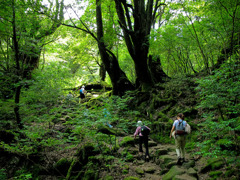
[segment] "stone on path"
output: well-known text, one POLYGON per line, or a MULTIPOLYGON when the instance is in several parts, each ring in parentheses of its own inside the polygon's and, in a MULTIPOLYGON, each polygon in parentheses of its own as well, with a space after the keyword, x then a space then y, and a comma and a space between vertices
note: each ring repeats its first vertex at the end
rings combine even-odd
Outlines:
POLYGON ((198 175, 196 170, 192 168, 191 168, 187 170, 187 174, 193 177, 198 178, 198 175))
POLYGON ((197 178, 190 176, 186 174, 181 174, 183 175, 177 175, 171 180, 197 180, 197 178))
POLYGON ((185 171, 177 166, 174 166, 168 171, 169 172, 164 175, 162 180, 171 180, 177 175, 181 175, 185 173, 185 171))
POLYGON ((195 161, 193 160, 189 160, 191 161, 184 162, 182 166, 183 167, 186 169, 188 169, 195 166, 195 161))
POLYGON ((157 146, 157 143, 153 141, 149 141, 148 143, 148 147, 152 147, 157 146))
POLYGON ((135 171, 136 173, 140 175, 144 175, 144 170, 140 168, 136 168, 135 171))
POLYGON ((148 167, 144 170, 147 174, 148 173, 153 174, 156 170, 156 168, 152 166, 148 167))

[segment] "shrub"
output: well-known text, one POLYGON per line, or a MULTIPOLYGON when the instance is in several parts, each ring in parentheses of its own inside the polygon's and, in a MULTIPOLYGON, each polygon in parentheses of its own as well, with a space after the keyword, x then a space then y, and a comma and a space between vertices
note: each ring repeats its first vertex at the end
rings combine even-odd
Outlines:
POLYGON ((240 129, 239 116, 240 103, 239 99, 240 91, 239 92, 240 86, 240 72, 239 63, 231 61, 223 64, 220 69, 216 70, 213 75, 200 80, 199 81, 199 85, 197 89, 199 94, 201 98, 201 102, 199 106, 202 110, 204 112, 203 117, 205 120, 204 122, 197 125, 200 127, 198 132, 201 140, 198 144, 201 150, 201 154, 212 156, 229 156, 235 155, 239 148, 238 140, 237 135, 240 129))

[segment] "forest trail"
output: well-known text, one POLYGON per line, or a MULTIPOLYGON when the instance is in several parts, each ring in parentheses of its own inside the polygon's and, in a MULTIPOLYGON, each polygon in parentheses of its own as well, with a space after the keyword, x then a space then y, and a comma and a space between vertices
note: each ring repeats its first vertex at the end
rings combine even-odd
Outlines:
MULTIPOLYGON (((114 173, 119 174, 114 171, 109 173, 105 172, 107 174, 101 173, 103 174, 99 175, 103 177, 110 174, 116 179, 130 179, 153 180, 170 180, 174 179, 179 180, 196 180, 200 178, 197 172, 197 164, 193 158, 191 157, 189 153, 186 153, 186 161, 181 165, 176 165, 177 157, 175 149, 175 145, 169 144, 159 144, 149 138, 149 147, 150 159, 147 163, 144 159, 144 157, 140 157, 138 150, 138 144, 136 143, 130 147, 121 147, 118 152, 121 154, 123 151, 127 151, 131 154, 133 154, 133 158, 131 162, 124 161, 124 165, 125 169, 121 171, 126 173, 124 176, 123 172, 118 178, 114 173)), ((145 148, 143 145, 143 149, 145 148)), ((132 137, 134 136, 129 136, 132 137)))

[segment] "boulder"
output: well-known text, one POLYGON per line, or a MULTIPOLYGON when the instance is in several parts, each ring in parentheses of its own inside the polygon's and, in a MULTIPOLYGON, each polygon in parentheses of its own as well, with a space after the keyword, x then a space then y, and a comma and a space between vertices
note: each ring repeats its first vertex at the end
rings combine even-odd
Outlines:
POLYGON ((186 169, 188 169, 195 166, 195 161, 193 160, 191 160, 187 162, 184 162, 182 166, 186 169))
POLYGON ((186 172, 182 169, 176 166, 174 166, 168 171, 169 172, 164 175, 162 180, 171 180, 177 175, 181 175, 185 173, 186 172))
POLYGON ((153 174, 156 170, 156 168, 154 167, 150 167, 152 166, 148 167, 144 170, 146 173, 153 174))
POLYGON ((144 170, 138 167, 135 169, 135 172, 140 175, 144 175, 144 170))
POLYGON ((176 166, 176 161, 172 161, 168 163, 164 166, 168 169, 172 168, 175 164, 176 166))
POLYGON ((203 173, 205 173, 211 171, 217 170, 223 167, 225 163, 223 160, 224 159, 218 158, 214 158, 216 159, 210 159, 208 160, 206 165, 202 168, 200 172, 203 173))
POLYGON ((159 157, 160 162, 159 163, 161 168, 166 168, 167 165, 169 168, 176 164, 176 158, 172 156, 168 155, 164 155, 159 157))
POLYGON ((190 168, 187 170, 187 174, 193 177, 198 178, 198 175, 196 170, 192 168, 190 168))
POLYGON ((104 134, 111 135, 116 135, 116 131, 112 128, 110 128, 104 125, 99 125, 97 128, 97 132, 100 132, 104 134))

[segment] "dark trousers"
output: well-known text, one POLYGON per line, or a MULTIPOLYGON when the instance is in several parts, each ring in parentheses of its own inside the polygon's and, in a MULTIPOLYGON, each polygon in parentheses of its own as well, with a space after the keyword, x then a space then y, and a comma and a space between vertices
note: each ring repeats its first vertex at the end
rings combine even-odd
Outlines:
POLYGON ((143 152, 142 145, 143 144, 144 144, 146 151, 145 156, 149 156, 148 143, 148 136, 139 136, 139 152, 143 152))
POLYGON ((85 95, 81 93, 80 94, 80 98, 83 99, 85 98, 85 95))

